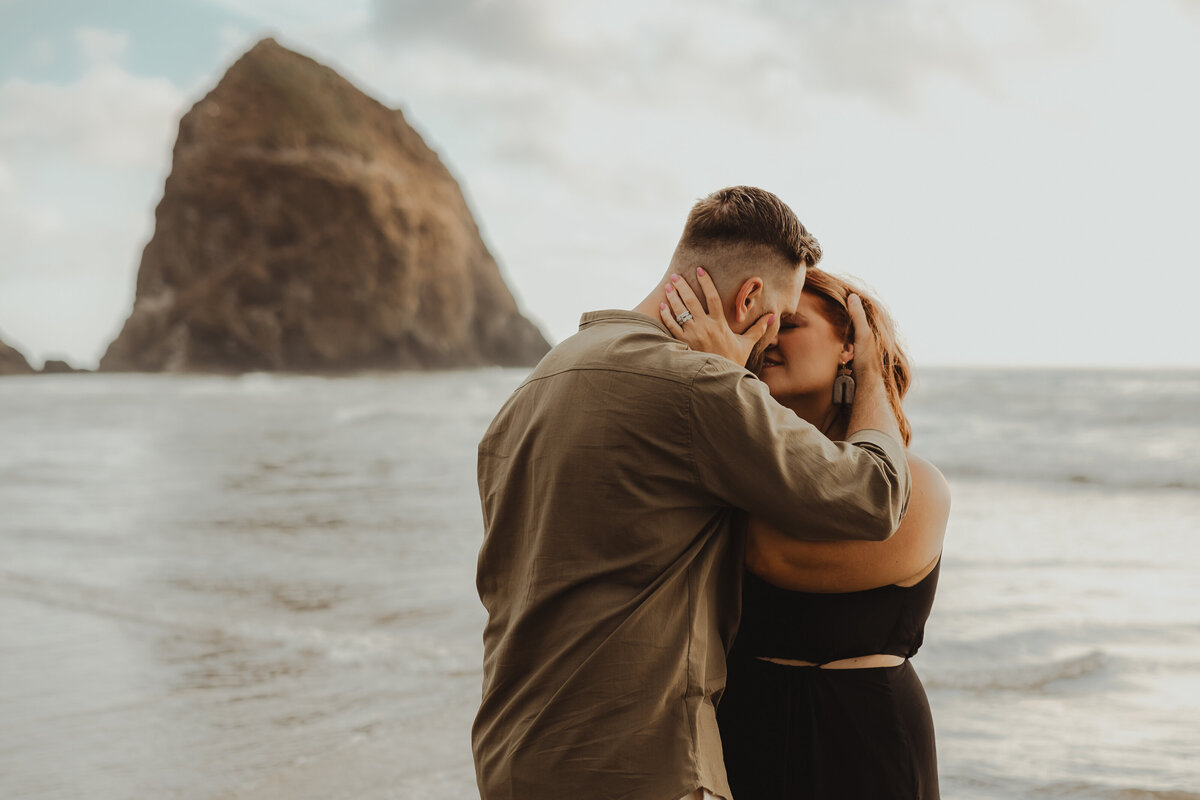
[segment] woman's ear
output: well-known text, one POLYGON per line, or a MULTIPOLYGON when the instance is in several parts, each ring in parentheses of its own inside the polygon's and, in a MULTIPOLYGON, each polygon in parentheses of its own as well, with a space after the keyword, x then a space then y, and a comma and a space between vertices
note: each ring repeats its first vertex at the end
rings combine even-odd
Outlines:
POLYGON ((843 342, 843 345, 841 354, 842 358, 841 360, 843 364, 854 359, 854 345, 853 341, 843 342))
POLYGON ((739 326, 744 325, 748 319, 752 321, 757 320, 761 313, 761 308, 763 301, 764 281, 758 276, 746 279, 739 289, 734 300, 734 308, 736 321, 739 326))

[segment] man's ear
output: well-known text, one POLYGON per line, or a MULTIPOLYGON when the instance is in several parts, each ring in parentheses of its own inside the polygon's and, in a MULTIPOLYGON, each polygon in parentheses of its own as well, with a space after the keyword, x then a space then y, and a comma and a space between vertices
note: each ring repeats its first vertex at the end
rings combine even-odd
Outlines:
POLYGON ((743 282, 734 298, 734 308, 735 320, 739 325, 743 325, 750 321, 756 320, 761 314, 761 309, 763 302, 764 283, 761 277, 756 276, 747 279, 743 282))

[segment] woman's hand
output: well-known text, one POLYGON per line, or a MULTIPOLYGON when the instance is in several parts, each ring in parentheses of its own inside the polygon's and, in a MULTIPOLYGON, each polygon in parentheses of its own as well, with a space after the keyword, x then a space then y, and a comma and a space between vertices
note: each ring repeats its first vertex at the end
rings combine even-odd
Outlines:
POLYGON ((710 276, 701 268, 697 268, 697 278, 706 299, 707 308, 695 295, 685 279, 675 274, 671 275, 670 283, 665 286, 667 302, 660 304, 660 316, 674 337, 686 343, 694 350, 720 355, 742 366, 746 364, 756 345, 767 335, 774 337, 778 330, 778 315, 772 313, 763 315, 742 334, 735 333, 729 326, 724 313, 722 301, 710 276), (677 321, 680 316, 684 316, 684 323, 677 321), (692 315, 689 320, 684 312, 692 315))
POLYGON ((853 368, 856 381, 877 381, 882 387, 882 362, 875 333, 868 322, 861 298, 856 294, 849 294, 846 304, 854 333, 853 368))
POLYGON ((875 335, 868 322, 860 297, 851 293, 847 300, 847 306, 854 328, 854 377, 856 386, 848 426, 848 434, 865 429, 873 429, 889 435, 899 442, 903 442, 896 416, 891 406, 883 376, 883 368, 880 353, 875 335))

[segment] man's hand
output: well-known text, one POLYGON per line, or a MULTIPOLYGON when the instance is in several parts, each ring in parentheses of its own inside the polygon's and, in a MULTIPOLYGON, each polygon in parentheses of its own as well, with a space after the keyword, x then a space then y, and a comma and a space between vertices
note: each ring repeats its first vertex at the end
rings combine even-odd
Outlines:
POLYGON ((685 280, 678 275, 671 275, 671 282, 665 286, 667 302, 660 304, 660 316, 674 337, 686 343, 694 350, 720 355, 744 367, 756 346, 765 337, 774 338, 778 331, 778 314, 764 314, 742 334, 737 334, 730 328, 723 311, 723 304, 711 277, 701 268, 697 268, 697 278, 706 299, 706 305, 701 303, 685 280), (679 323, 678 317, 690 312, 691 318, 679 323))

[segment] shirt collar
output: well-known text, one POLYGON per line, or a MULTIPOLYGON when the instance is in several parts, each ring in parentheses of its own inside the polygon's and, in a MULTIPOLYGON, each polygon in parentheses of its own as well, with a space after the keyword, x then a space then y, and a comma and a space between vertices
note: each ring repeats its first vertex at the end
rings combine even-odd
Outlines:
POLYGON ((642 324, 656 329, 669 338, 673 338, 670 332, 662 322, 639 312, 624 310, 614 309, 588 312, 581 316, 579 326, 582 329, 593 324, 617 322, 642 324))

